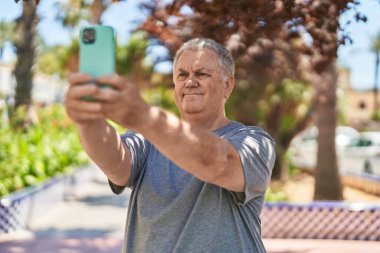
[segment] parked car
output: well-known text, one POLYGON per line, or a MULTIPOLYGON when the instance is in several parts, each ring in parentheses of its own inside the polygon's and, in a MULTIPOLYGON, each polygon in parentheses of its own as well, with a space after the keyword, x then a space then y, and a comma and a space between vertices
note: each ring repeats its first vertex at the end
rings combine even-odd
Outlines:
MULTIPOLYGON (((380 176, 380 132, 361 132, 361 133, 350 127, 344 126, 338 126, 336 130, 336 135, 335 140, 339 167, 341 172, 366 173, 380 176)), ((312 127, 297 135, 292 141, 290 147, 292 153, 291 160, 298 167, 306 169, 314 169, 316 165, 317 149, 317 139, 318 131, 316 127, 312 127)))
POLYGON ((342 169, 346 171, 353 172, 364 172, 370 174, 380 175, 380 132, 372 131, 374 132, 361 132, 359 138, 358 138, 348 146, 345 149, 341 154, 340 161, 342 169))

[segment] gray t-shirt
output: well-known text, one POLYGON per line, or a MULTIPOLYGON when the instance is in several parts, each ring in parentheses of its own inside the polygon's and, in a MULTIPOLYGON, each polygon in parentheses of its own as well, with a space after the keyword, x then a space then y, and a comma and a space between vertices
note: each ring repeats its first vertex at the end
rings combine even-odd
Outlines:
MULTIPOLYGON (((176 165, 164 156, 140 134, 130 131, 122 136, 132 155, 132 169, 131 176, 126 186, 132 188, 126 225, 124 252, 133 253, 166 253, 213 252, 217 253, 232 252, 260 253, 265 252, 261 237, 260 215, 266 190, 269 183, 275 157, 275 145, 273 139, 259 127, 249 127, 237 122, 230 122, 229 124, 212 132, 216 135, 230 142, 238 151, 244 171, 246 185, 244 193, 236 193, 212 184, 201 181, 176 165)), ((120 194, 125 188, 109 183, 114 193, 120 194)), ((185 148, 182 153, 187 154, 185 148)))

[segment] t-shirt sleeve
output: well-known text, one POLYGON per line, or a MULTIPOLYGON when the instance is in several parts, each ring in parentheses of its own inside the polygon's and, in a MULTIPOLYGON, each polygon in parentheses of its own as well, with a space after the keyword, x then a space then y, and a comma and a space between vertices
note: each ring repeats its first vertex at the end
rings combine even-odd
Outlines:
POLYGON ((270 135, 260 128, 256 127, 245 127, 226 139, 235 147, 239 154, 244 173, 245 181, 245 188, 244 193, 231 192, 235 201, 238 204, 244 204, 255 198, 264 194, 269 184, 275 160, 275 143, 270 135))
POLYGON ((125 186, 121 186, 117 185, 108 180, 111 190, 116 194, 121 194, 126 187, 134 187, 145 165, 147 157, 149 150, 149 144, 142 135, 132 131, 129 131, 119 137, 122 139, 122 140, 127 146, 131 155, 131 174, 125 186))

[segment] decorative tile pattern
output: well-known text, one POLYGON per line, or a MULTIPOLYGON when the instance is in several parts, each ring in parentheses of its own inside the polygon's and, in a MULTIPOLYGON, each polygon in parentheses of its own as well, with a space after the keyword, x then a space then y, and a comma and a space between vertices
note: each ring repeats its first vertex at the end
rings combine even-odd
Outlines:
POLYGON ((9 232, 14 231, 20 228, 25 228, 26 226, 29 212, 31 203, 31 197, 27 198, 22 198, 13 200, 9 199, 0 199, 0 234, 9 232))
POLYGON ((93 179, 93 174, 94 168, 90 166, 86 166, 77 169, 74 173, 54 178, 40 185, 34 187, 30 187, 11 194, 3 198, 0 198, 0 234, 8 233, 19 229, 23 229, 27 228, 31 220, 44 215, 52 207, 56 204, 66 200, 73 196, 77 184, 79 185, 89 180, 93 179))
POLYGON ((380 205, 358 204, 351 204, 339 202, 316 202, 309 204, 268 203, 265 203, 261 217, 262 219, 262 236, 265 238, 287 238, 310 239, 329 239, 352 240, 365 240, 376 241, 380 240, 380 205))
POLYGON ((63 200, 64 194, 62 187, 67 180, 65 176, 58 179, 53 179, 42 185, 28 188, 12 194, 4 198, 0 199, 0 234, 7 233, 21 229, 27 228, 30 221, 33 217, 41 216, 52 206, 58 202, 63 200))

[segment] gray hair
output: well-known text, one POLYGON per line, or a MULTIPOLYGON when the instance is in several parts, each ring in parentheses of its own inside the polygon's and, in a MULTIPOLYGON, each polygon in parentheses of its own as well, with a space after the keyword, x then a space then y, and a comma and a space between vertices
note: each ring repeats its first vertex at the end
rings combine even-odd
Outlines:
POLYGON ((183 53, 187 49, 196 51, 206 49, 213 51, 217 56, 218 61, 222 74, 226 77, 230 76, 234 76, 235 70, 235 65, 234 60, 230 52, 222 45, 211 39, 203 38, 196 38, 188 41, 181 46, 177 51, 174 58, 173 66, 176 66, 176 62, 183 53))

